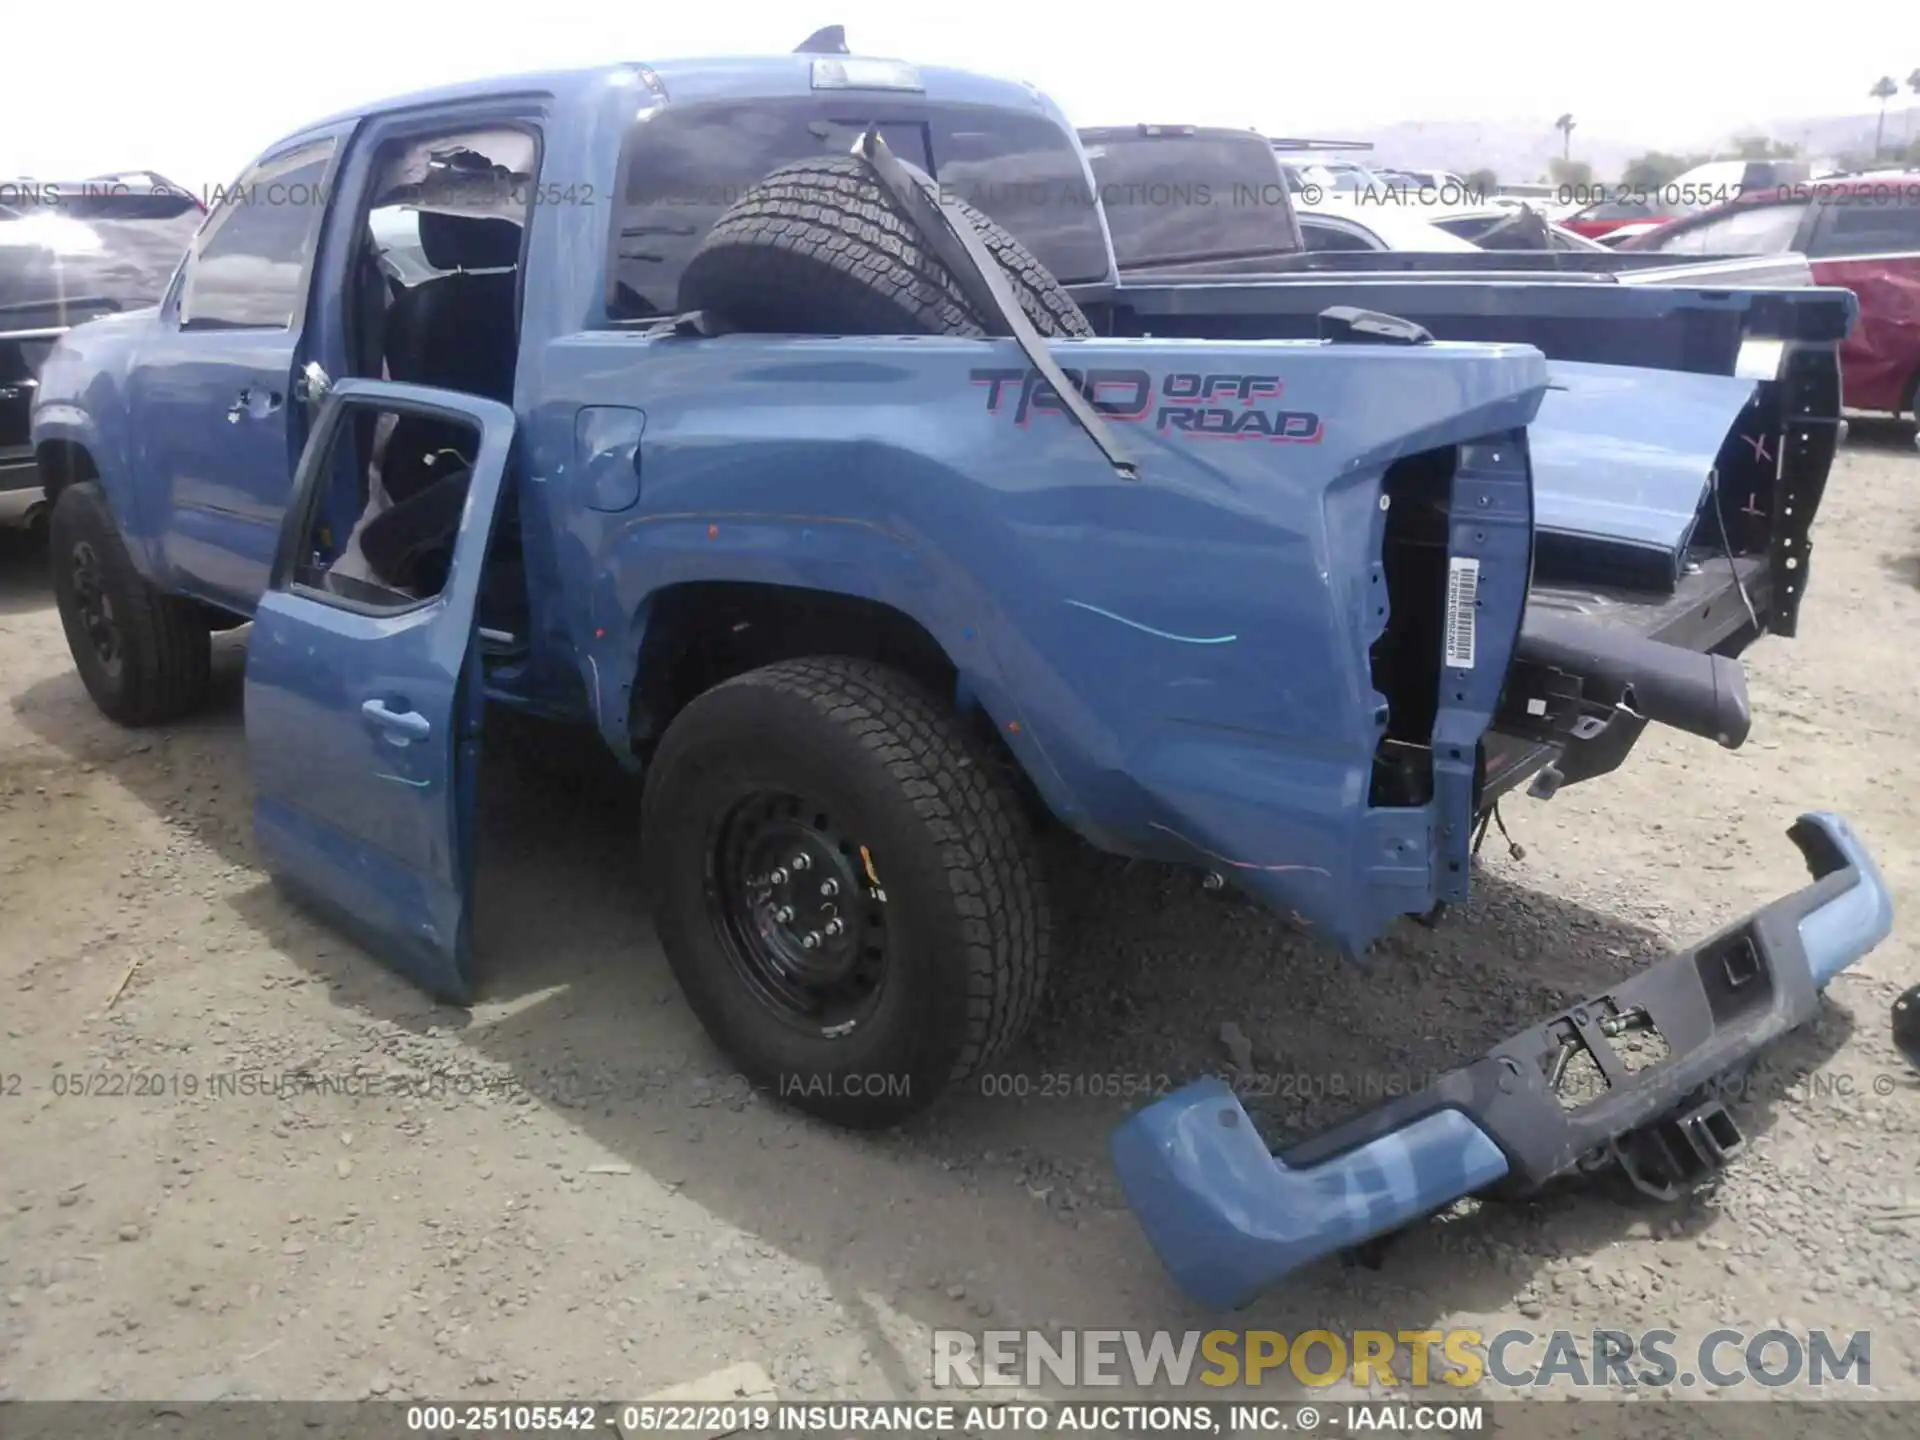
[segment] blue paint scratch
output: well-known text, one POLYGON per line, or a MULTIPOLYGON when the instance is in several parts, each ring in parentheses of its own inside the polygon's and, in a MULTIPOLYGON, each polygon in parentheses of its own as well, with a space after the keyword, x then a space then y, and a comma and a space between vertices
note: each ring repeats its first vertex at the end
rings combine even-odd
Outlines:
POLYGON ((1087 603, 1069 599, 1065 603, 1101 616, 1156 637, 1180 643, 1206 645, 1215 645, 1235 642, 1238 637, 1234 634, 1211 637, 1201 637, 1181 635, 1161 630, 1087 603))

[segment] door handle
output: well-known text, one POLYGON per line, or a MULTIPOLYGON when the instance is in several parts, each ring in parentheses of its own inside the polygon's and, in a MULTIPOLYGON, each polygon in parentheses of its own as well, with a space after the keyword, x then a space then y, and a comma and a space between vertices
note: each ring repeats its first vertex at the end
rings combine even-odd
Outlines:
POLYGON ((425 716, 413 711, 392 711, 384 701, 375 697, 362 703, 361 714, 371 725, 388 733, 407 739, 424 740, 431 735, 431 724, 425 716))

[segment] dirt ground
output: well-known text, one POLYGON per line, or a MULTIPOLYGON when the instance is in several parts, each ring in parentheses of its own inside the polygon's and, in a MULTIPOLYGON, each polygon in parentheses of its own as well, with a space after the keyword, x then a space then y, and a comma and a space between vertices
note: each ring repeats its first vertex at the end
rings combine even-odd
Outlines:
MULTIPOLYGON (((220 638, 222 703, 207 717, 158 732, 126 733, 96 715, 72 670, 37 553, 14 537, 0 557, 0 1397, 633 1398, 743 1362, 762 1365, 785 1399, 892 1398, 927 1392, 932 1327, 1206 1327, 1222 1321, 1178 1296, 1120 1203, 1104 1145, 1126 1102, 1082 1093, 1072 1076, 1188 1076, 1222 1066, 1229 1023, 1278 1082, 1261 1118, 1276 1136, 1334 1119, 1345 1092, 1446 1066, 1805 879, 1784 829, 1805 808, 1844 812, 1874 847, 1905 917, 1920 908, 1913 718, 1920 710, 1920 463, 1907 432, 1859 425, 1830 482, 1801 636, 1750 651, 1755 734, 1739 753, 1656 732, 1617 776, 1505 809, 1523 860, 1492 839, 1471 909, 1432 932, 1407 924, 1362 972, 1250 907, 1201 892, 1193 877, 1069 854, 1060 899, 1076 926, 1040 1025, 1009 1067, 1025 1085, 988 1079, 901 1132, 859 1138, 799 1118, 734 1080, 681 1001, 634 892, 634 796, 615 785, 563 786, 501 758, 486 767, 478 931, 485 1000, 468 1013, 437 1007, 281 898, 256 862, 238 684, 245 632, 220 638)), ((1872 1331, 1874 1394, 1920 1396, 1920 1087, 1890 1044, 1889 1004, 1920 972, 1909 927, 1834 984, 1822 1020, 1772 1053, 1738 1113, 1751 1145, 1710 1196, 1649 1210, 1599 1190, 1474 1209, 1400 1236, 1375 1268, 1329 1260, 1224 1323, 1270 1328, 1666 1328, 1695 1339, 1721 1326, 1872 1331)))

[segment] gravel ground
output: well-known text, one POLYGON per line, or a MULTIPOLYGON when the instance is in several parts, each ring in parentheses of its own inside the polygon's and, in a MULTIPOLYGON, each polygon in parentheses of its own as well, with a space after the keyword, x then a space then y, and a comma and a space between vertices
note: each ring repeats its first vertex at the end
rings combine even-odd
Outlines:
MULTIPOLYGON (((153 733, 122 732, 96 715, 73 674, 36 553, 12 539, 0 564, 0 1395, 25 1398, 634 1397, 742 1362, 762 1365, 784 1398, 883 1398, 926 1392, 933 1326, 1201 1327, 1219 1322, 1175 1293, 1117 1199, 1104 1139, 1127 1102, 1095 1093, 1111 1076, 1181 1079, 1237 1061, 1271 1076, 1259 1108, 1274 1136, 1325 1124, 1359 1095, 1448 1065, 1804 880, 1783 830, 1803 808, 1845 812, 1874 846, 1904 914, 1920 903, 1910 739, 1920 700, 1920 462, 1903 432, 1861 426, 1831 479, 1801 636, 1750 653, 1755 734, 1739 753, 1652 733, 1620 775, 1506 809, 1522 860, 1491 840, 1472 906, 1433 932, 1407 924, 1359 971, 1258 910, 1201 892, 1192 877, 1066 853, 1060 899, 1078 923, 1039 1027, 1010 1066, 903 1131, 865 1138, 830 1131, 743 1090, 691 1020, 634 896, 634 797, 620 784, 558 785, 503 758, 486 766, 478 936, 485 1000, 468 1013, 437 1007, 279 897, 252 852, 237 635, 219 640, 224 701, 206 718, 153 733), (277 1095, 255 1079, 296 1072, 313 1087, 277 1095)), ((1375 1267, 1328 1261, 1225 1323, 1272 1328, 1667 1328, 1690 1340, 1724 1326, 1871 1329, 1875 1394, 1920 1398, 1920 1084, 1891 1049, 1889 1003, 1920 975, 1911 939, 1899 934, 1835 985, 1822 1019, 1768 1056, 1740 1113, 1751 1147, 1712 1193, 1675 1207, 1644 1209, 1602 1189, 1461 1212, 1396 1238, 1375 1267)))

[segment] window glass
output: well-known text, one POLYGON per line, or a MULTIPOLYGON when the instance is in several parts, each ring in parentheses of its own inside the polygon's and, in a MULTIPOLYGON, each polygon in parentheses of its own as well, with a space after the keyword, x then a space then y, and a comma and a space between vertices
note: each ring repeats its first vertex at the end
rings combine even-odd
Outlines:
POLYGON ((1111 233, 1117 263, 1123 267, 1263 253, 1292 253, 1301 247, 1286 189, 1269 143, 1257 135, 1156 135, 1101 131, 1082 133, 1111 233))
POLYGON ((1349 230, 1302 216, 1300 224, 1307 249, 1311 251, 1371 251, 1381 248, 1349 230))
POLYGON ((1657 218, 1654 206, 1644 197, 1624 196, 1592 204, 1571 217, 1579 222, 1593 222, 1630 221, 1657 218))
POLYGON ((471 421, 423 415, 349 401, 330 436, 317 493, 303 498, 302 543, 294 564, 292 584, 313 596, 356 609, 405 610, 437 596, 445 586, 481 436, 471 421), (412 468, 403 482, 382 472, 387 457, 415 448, 414 442, 430 431, 432 442, 426 465, 412 468), (363 464, 351 455, 356 424, 371 417, 376 440, 371 463, 363 464), (336 531, 329 517, 345 513, 356 517, 344 536, 336 531))
POLYGON ((1809 249, 1814 255, 1826 258, 1920 251, 1920 185, 1903 181, 1830 196, 1824 203, 1816 235, 1809 249))
POLYGON ((1806 211, 1804 202, 1739 206, 1727 212, 1652 240, 1646 248, 1660 253, 1737 256, 1778 254, 1790 250, 1806 211))
POLYGON ((887 145, 904 160, 934 176, 948 192, 969 201, 1025 243, 1062 281, 1103 279, 1107 270, 1106 252, 1078 151, 1064 130, 1040 117, 974 107, 942 106, 824 94, 799 100, 672 105, 637 122, 627 139, 610 289, 610 310, 621 318, 641 318, 676 313, 680 276, 718 215, 772 170, 791 161, 848 154, 864 130, 877 123, 887 145))
POLYGON ((289 329, 304 307, 307 278, 326 201, 325 182, 335 142, 330 139, 296 149, 252 167, 228 190, 216 193, 217 204, 195 238, 184 273, 180 301, 180 320, 185 327, 289 329))

